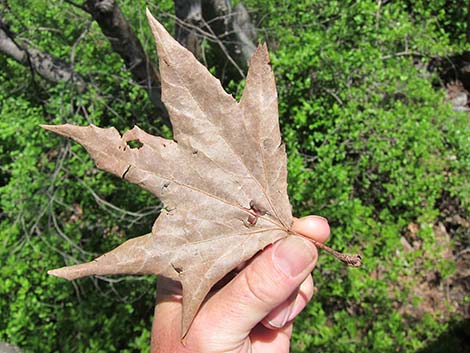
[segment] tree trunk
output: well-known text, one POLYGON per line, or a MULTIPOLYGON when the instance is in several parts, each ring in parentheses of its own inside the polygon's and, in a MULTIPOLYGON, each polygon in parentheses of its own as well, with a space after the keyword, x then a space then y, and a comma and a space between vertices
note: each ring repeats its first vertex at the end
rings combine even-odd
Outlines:
POLYGON ((175 0, 175 13, 177 20, 175 26, 175 39, 194 54, 196 58, 201 59, 201 39, 202 35, 195 29, 202 27, 203 23, 202 13, 201 0, 175 0))
POLYGON ((169 124, 168 113, 161 100, 161 87, 159 74, 154 64, 149 61, 141 43, 125 18, 117 3, 113 0, 86 0, 86 8, 96 21, 100 27, 103 33, 108 39, 114 51, 119 54, 136 82, 140 85, 146 88, 151 101, 156 108, 158 115, 164 119, 167 124, 169 124))
POLYGON ((203 15, 207 23, 209 23, 215 34, 224 44, 227 48, 229 54, 240 67, 246 68, 256 48, 255 42, 256 40, 256 31, 251 22, 248 12, 241 2, 232 10, 229 0, 202 0, 203 15))
POLYGON ((176 26, 175 37, 182 45, 187 47, 199 60, 202 56, 201 43, 201 39, 205 37, 208 41, 216 44, 224 57, 233 65, 241 76, 244 77, 244 69, 246 69, 249 61, 255 50, 256 32, 252 24, 247 9, 240 3, 232 10, 229 0, 175 0, 176 26))
POLYGON ((466 23, 466 42, 467 44, 470 43, 470 0, 467 0, 467 4, 466 23))

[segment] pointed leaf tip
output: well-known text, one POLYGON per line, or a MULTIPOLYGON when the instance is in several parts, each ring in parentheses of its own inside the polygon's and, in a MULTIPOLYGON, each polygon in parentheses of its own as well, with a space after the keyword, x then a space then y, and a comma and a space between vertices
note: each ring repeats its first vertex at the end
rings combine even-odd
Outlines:
POLYGON ((151 12, 149 8, 147 6, 145 11, 146 15, 146 16, 150 24, 151 21, 152 22, 158 22, 151 12))
MULTIPOLYGON (((40 126, 44 129, 69 138, 73 136, 72 132, 77 131, 79 131, 84 129, 87 127, 77 126, 71 124, 53 125, 41 124, 40 126)), ((92 126, 94 125, 89 125, 92 126)))
MULTIPOLYGON (((147 7, 146 12, 146 14, 152 33, 155 37, 160 37, 161 33, 162 34, 168 33, 164 27, 152 14, 147 7)), ((169 32, 167 36, 170 36, 169 32)), ((158 45, 158 40, 157 43, 158 45)))
POLYGON ((63 127, 66 125, 55 125, 41 124, 40 127, 44 129, 66 137, 68 137, 70 136, 66 134, 65 135, 63 127))
POLYGON ((146 13, 150 28, 156 44, 160 65, 162 65, 162 60, 167 64, 169 64, 168 58, 170 58, 176 54, 176 52, 190 53, 190 51, 185 48, 178 43, 166 29, 151 13, 148 9, 146 13))
POLYGON ((149 22, 154 21, 152 20, 156 20, 155 19, 150 11, 148 7, 146 7, 145 13, 146 11, 146 16, 149 22))
POLYGON ((50 275, 60 278, 66 279, 70 279, 67 276, 66 271, 62 270, 65 268, 57 268, 59 269, 55 269, 47 271, 47 274, 50 275))
POLYGON ((58 125, 41 124, 40 123, 40 127, 46 130, 50 131, 55 132, 57 131, 57 127, 58 125))
POLYGON ((92 262, 85 263, 69 266, 62 267, 57 269, 49 270, 47 273, 50 275, 68 280, 72 280, 92 275, 99 274, 99 268, 96 262, 92 260, 92 262))
POLYGON ((270 60, 268 48, 266 42, 262 43, 259 43, 257 48, 250 61, 250 65, 249 67, 250 69, 253 64, 254 60, 259 60, 264 64, 270 64, 270 60))
POLYGON ((88 273, 84 274, 80 271, 78 271, 73 267, 77 267, 82 265, 74 265, 76 266, 71 266, 50 270, 47 273, 50 275, 68 280, 72 280, 76 279, 89 275, 94 274, 92 273, 88 273))
POLYGON ((70 137, 70 134, 67 133, 68 130, 71 129, 75 128, 75 126, 70 124, 57 125, 53 125, 41 124, 40 126, 45 130, 53 132, 59 135, 65 136, 66 137, 70 137))

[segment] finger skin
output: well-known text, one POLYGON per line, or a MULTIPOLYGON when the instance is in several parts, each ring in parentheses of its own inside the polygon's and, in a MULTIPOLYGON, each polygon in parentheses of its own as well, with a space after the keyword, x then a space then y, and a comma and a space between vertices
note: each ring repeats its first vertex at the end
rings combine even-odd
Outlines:
MULTIPOLYGON (((288 300, 281 304, 270 313, 266 317, 262 322, 265 327, 273 329, 278 329, 288 322, 292 320, 302 311, 313 295, 314 286, 313 285, 313 279, 310 275, 302 284, 300 288, 295 295, 291 296, 288 300)), ((302 235, 320 242, 325 242, 328 238, 330 234, 330 228, 326 219, 320 216, 309 216, 294 220, 293 230, 302 235)))
POLYGON ((186 350, 186 347, 181 344, 181 338, 180 334, 181 326, 181 320, 182 304, 181 299, 173 301, 168 300, 168 301, 160 299, 160 300, 155 307, 154 314, 154 318, 152 327, 151 344, 150 353, 167 353, 176 352, 180 353, 187 352, 191 352, 191 350, 186 350))
POLYGON ((306 306, 312 298, 314 294, 314 284, 312 276, 308 276, 306 280, 304 281, 300 287, 299 292, 297 296, 294 304, 290 312, 287 322, 290 322, 295 319, 296 316, 300 314, 300 313, 306 306))
POLYGON ((297 296, 299 295, 299 291, 300 287, 292 292, 288 299, 279 305, 274 309, 263 319, 261 323, 266 327, 274 330, 279 329, 285 326, 288 321, 291 312, 295 304, 297 296))
POLYGON ((290 353, 290 341, 293 327, 292 323, 289 323, 282 328, 274 330, 267 328, 260 324, 253 330, 250 339, 251 346, 251 350, 244 351, 243 353, 249 353, 247 352, 256 353, 290 353))
POLYGON ((262 323, 265 327, 276 330, 291 322, 305 307, 311 299, 314 293, 313 276, 308 276, 300 286, 287 301, 283 303, 271 312, 263 319, 262 323))
MULTIPOLYGON (((251 330, 269 314, 275 308, 288 299, 314 268, 317 256, 316 248, 309 242, 299 237, 295 239, 284 239, 266 249, 231 282, 216 294, 213 301, 208 302, 203 314, 211 318, 215 329, 220 330, 219 334, 223 335, 226 327, 231 327, 230 339, 237 339, 248 336, 251 330), (293 249, 299 248, 306 253, 306 258, 309 259, 299 273, 294 275, 284 273, 282 266, 286 265, 276 258, 277 252, 281 250, 281 246, 288 242, 294 243, 293 249)), ((288 258, 282 258, 283 261, 296 261, 302 254, 290 254, 288 258)))
MULTIPOLYGON (((243 269, 239 275, 205 302, 196 317, 188 333, 185 347, 180 342, 181 296, 160 290, 155 311, 154 325, 152 331, 152 353, 187 352, 288 352, 292 328, 291 321, 305 306, 313 293, 313 285, 309 275, 316 263, 317 252, 313 244, 300 237, 288 237, 297 239, 287 248, 296 250, 288 255, 278 256, 286 246, 280 246, 288 240, 286 238, 266 248, 243 269), (290 303, 292 311, 285 326, 280 329, 267 328, 260 324, 264 318, 283 303, 290 303), (297 264, 302 257, 309 260, 306 265, 297 264), (294 264, 295 272, 285 270, 294 264)), ((293 228, 296 232, 308 238, 325 241, 330 233, 328 223, 322 218, 309 216, 295 221, 293 228)))

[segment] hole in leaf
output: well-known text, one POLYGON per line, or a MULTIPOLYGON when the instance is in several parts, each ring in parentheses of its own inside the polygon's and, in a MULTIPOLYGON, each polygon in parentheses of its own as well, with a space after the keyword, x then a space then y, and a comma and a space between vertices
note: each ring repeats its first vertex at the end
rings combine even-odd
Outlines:
POLYGON ((127 145, 132 149, 140 149, 143 145, 140 140, 136 139, 137 140, 132 140, 127 142, 127 145))

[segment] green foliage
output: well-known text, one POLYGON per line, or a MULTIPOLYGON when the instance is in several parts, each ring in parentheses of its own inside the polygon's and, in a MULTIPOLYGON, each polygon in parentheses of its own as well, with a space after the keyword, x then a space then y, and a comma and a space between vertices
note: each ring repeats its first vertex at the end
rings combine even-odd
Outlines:
MULTIPOLYGON (((71 284, 46 275, 48 269, 89 260, 123 242, 124 238, 147 233, 160 207, 159 202, 142 190, 96 170, 83 148, 64 139, 57 139, 41 129, 38 125, 70 122, 81 124, 92 123, 103 126, 114 125, 123 132, 137 122, 145 129, 158 133, 162 124, 154 114, 145 91, 134 84, 118 56, 113 53, 107 40, 95 23, 81 42, 74 43, 91 19, 82 11, 65 4, 31 0, 10 3, 3 13, 12 30, 18 33, 40 28, 27 36, 36 47, 67 60, 75 44, 75 69, 92 83, 84 94, 79 94, 68 84, 51 84, 37 76, 31 77, 29 69, 0 54, 0 217, 0 340, 18 345, 26 352, 143 352, 149 351, 149 340, 155 293, 155 278, 132 278, 88 279, 71 284)), ((133 15, 132 22, 137 30, 144 17, 145 2, 120 3, 124 11, 133 15)), ((150 42, 149 53, 154 48, 150 42)))
MULTIPOLYGON (((440 260, 431 226, 437 217, 440 197, 446 191, 468 210, 470 206, 470 141, 468 114, 453 112, 433 86, 438 80, 423 69, 431 57, 446 55, 461 48, 466 25, 456 2, 446 7, 446 1, 389 2, 379 8, 377 1, 270 1, 245 0, 269 45, 278 86, 281 124, 289 155, 289 192, 296 215, 319 214, 328 217, 333 230, 330 242, 334 248, 363 253, 364 267, 350 270, 327 256, 321 256, 314 278, 320 292, 295 324, 293 352, 367 352, 414 351, 446 329, 431 314, 412 321, 398 309, 404 303, 419 305, 412 296, 412 285, 416 262, 422 261, 445 277, 452 274, 453 264, 440 260), (413 221, 421 226, 417 236, 422 245, 419 250, 404 252, 400 240, 404 228, 413 221)), ((82 279, 71 284, 45 275, 48 269, 87 260, 121 243, 124 238, 147 233, 160 206, 151 195, 96 170, 82 147, 41 131, 38 124, 63 123, 113 125, 123 132, 135 123, 154 134, 169 133, 154 114, 145 91, 135 85, 95 23, 80 42, 75 42, 90 20, 84 12, 65 3, 33 0, 11 2, 3 15, 16 33, 26 32, 34 45, 59 57, 68 59, 75 44, 75 69, 93 83, 85 93, 79 95, 70 85, 49 84, 38 77, 31 77, 29 70, 0 54, 0 294, 0 339, 19 345, 27 352, 148 352, 155 281, 151 278, 82 279)), ((118 1, 148 51, 154 53, 144 18, 145 1, 118 1)), ((172 12, 172 1, 165 1, 152 11, 172 12)), ((229 89, 239 95, 244 82, 231 81, 229 89)), ((173 19, 166 17, 170 29, 173 19)))
POLYGON ((289 186, 294 208, 299 214, 320 214, 328 217, 333 230, 330 242, 334 248, 361 252, 365 260, 362 269, 346 270, 329 258, 321 257, 315 279, 318 289, 316 300, 296 322, 294 351, 359 352, 414 351, 446 328, 429 315, 410 326, 411 321, 397 310, 397 304, 412 300, 410 284, 399 284, 400 279, 410 276, 418 258, 425 257, 428 268, 438 268, 442 276, 450 276, 454 265, 439 258, 431 226, 438 215, 439 200, 445 190, 468 208, 470 153, 468 115, 453 112, 445 102, 443 94, 434 89, 435 78, 422 69, 432 56, 447 55, 455 48, 450 39, 462 37, 443 30, 439 21, 448 14, 431 15, 441 4, 430 10, 421 5, 413 7, 413 12, 404 3, 392 2, 378 9, 376 1, 315 1, 250 3, 254 7, 266 6, 269 15, 260 13, 261 27, 277 29, 264 34, 275 49, 272 58, 279 89, 281 121, 289 153, 289 186), (421 225, 420 238, 424 248, 406 254, 400 242, 404 227, 413 221, 421 225))
MULTIPOLYGON (((19 95, 3 100, 0 125, 0 146, 9 153, 3 154, 2 169, 2 181, 6 181, 0 189, 2 212, 9 217, 2 221, 0 228, 2 266, 0 270, 2 281, 0 288, 0 305, 2 312, 0 319, 0 338, 16 344, 28 351, 111 352, 123 351, 129 344, 136 346, 139 336, 148 334, 153 303, 152 280, 128 280, 116 284, 97 281, 78 281, 74 286, 48 276, 46 270, 68 263, 89 260, 98 254, 122 242, 123 232, 144 232, 141 224, 132 225, 130 221, 140 223, 136 218, 108 209, 96 202, 90 190, 111 202, 127 206, 129 211, 134 207, 150 206, 153 201, 135 188, 120 190, 115 185, 117 181, 100 174, 86 175, 92 166, 84 152, 66 142, 67 146, 59 146, 64 143, 52 138, 38 127, 44 120, 42 109, 33 107, 19 95), (131 335, 136 335, 136 342, 132 343, 131 335)), ((146 219, 145 226, 151 219, 146 219)))

